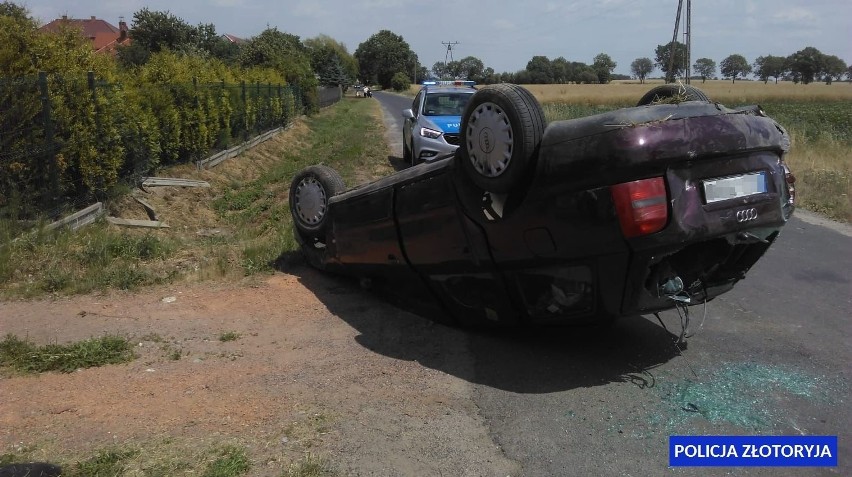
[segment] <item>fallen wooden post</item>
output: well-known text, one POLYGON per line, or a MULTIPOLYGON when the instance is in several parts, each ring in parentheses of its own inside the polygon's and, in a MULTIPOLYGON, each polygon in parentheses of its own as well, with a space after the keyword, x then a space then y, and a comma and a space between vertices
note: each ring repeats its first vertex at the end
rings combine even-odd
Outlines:
POLYGON ((148 220, 128 219, 124 219, 110 216, 106 218, 108 222, 115 225, 135 227, 158 228, 171 228, 166 223, 159 221, 148 220))
POLYGON ((165 186, 190 187, 210 187, 209 183, 205 181, 188 179, 176 178, 143 177, 142 186, 146 187, 165 186))

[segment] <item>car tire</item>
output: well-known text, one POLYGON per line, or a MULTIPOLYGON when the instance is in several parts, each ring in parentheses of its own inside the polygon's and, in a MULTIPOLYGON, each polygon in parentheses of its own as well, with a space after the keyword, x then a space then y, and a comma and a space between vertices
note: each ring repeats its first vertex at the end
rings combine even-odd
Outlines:
POLYGON ((345 190, 345 185, 340 175, 332 168, 321 165, 315 165, 304 169, 295 175, 291 183, 289 194, 289 205, 292 216, 297 239, 303 246, 316 244, 317 242, 325 243, 325 234, 328 224, 328 203, 329 199, 345 190))
POLYGON ((408 146, 403 137, 403 160, 406 164, 413 165, 412 152, 412 151, 408 146))
POLYGON ((457 157, 462 163, 462 168, 475 184, 484 190, 499 193, 508 193, 520 186, 536 161, 540 144, 546 124, 541 106, 529 91, 520 86, 512 84, 499 84, 482 87, 473 95, 464 111, 460 130, 461 143, 457 157))
POLYGON ((637 106, 645 106, 660 102, 665 102, 670 98, 682 97, 684 101, 702 101, 706 102, 710 101, 709 97, 699 89, 689 85, 670 84, 666 84, 653 88, 648 92, 638 101, 637 106))

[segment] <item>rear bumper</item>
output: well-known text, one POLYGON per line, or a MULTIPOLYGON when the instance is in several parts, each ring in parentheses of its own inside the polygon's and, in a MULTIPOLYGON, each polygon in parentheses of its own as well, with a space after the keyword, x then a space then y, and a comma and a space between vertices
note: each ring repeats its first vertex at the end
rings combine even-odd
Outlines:
POLYGON ((642 313, 672 307, 673 297, 661 288, 665 282, 676 278, 684 285, 680 298, 688 297, 692 303, 711 299, 727 291, 743 277, 774 241, 792 213, 783 165, 777 154, 770 152, 756 152, 670 168, 665 175, 670 199, 670 224, 661 232, 629 241, 632 257, 625 284, 622 314, 642 313), (761 172, 766 179, 766 192, 709 203, 704 196, 703 181, 731 176, 761 172))

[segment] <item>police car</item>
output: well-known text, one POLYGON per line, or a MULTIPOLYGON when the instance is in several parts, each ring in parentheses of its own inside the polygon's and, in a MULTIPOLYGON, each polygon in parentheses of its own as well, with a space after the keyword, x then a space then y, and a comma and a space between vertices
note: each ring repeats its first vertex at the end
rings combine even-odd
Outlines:
POLYGON ((403 132, 403 152, 404 160, 412 165, 429 161, 452 152, 458 147, 461 118, 468 101, 476 91, 473 81, 425 81, 413 101, 411 109, 406 109, 402 113, 404 119, 403 132))

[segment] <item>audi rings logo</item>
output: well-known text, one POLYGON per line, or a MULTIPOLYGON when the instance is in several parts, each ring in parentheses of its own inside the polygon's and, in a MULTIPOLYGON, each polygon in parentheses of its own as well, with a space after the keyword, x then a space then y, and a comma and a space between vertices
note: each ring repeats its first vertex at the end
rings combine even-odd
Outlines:
POLYGON ((752 221, 758 219, 758 213, 755 208, 740 210, 736 212, 736 218, 737 222, 742 223, 752 221))

